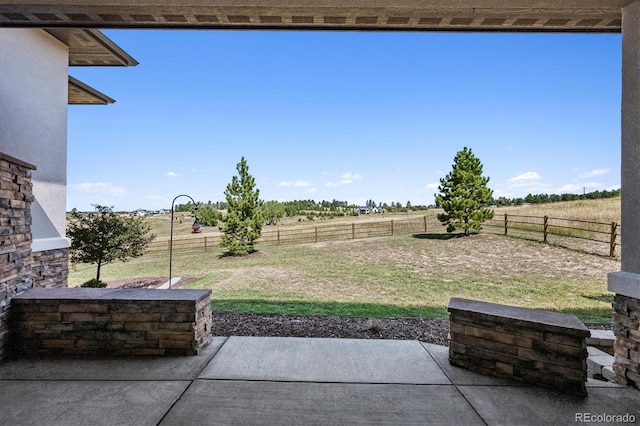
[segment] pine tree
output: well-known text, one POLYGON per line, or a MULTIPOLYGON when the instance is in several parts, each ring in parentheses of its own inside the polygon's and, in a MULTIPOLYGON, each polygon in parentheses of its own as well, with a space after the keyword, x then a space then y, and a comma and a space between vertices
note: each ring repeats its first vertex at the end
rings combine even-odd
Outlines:
POLYGON ((260 236, 264 219, 262 213, 262 202, 259 198, 259 190, 255 188, 255 180, 248 172, 248 164, 243 156, 237 166, 238 176, 234 176, 224 192, 227 204, 227 214, 224 219, 223 234, 221 240, 221 246, 228 249, 228 254, 236 256, 248 254, 255 251, 254 246, 256 241, 260 236))
POLYGON ((471 149, 466 147, 456 154, 451 172, 444 178, 440 179, 440 186, 438 187, 440 194, 436 195, 436 205, 444 209, 444 213, 438 215, 438 219, 447 227, 447 232, 452 232, 458 229, 464 229, 464 236, 469 235, 470 230, 480 231, 482 222, 494 217, 494 211, 486 206, 492 201, 493 191, 488 188, 489 177, 482 177, 483 166, 479 159, 474 156, 471 149))

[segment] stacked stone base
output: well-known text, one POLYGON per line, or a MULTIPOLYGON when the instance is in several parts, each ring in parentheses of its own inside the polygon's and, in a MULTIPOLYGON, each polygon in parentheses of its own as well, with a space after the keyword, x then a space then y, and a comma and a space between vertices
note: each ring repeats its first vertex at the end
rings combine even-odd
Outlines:
POLYGON ((35 288, 13 298, 10 317, 11 343, 12 355, 19 356, 140 356, 197 355, 211 340, 212 318, 210 304, 210 290, 165 290, 131 289, 124 290, 90 289, 35 288))
POLYGON ((587 367, 587 349, 585 340, 591 333, 575 316, 464 299, 452 298, 449 305, 450 325, 449 361, 453 365, 483 374, 508 378, 573 394, 586 395, 587 367))
POLYGON ((31 265, 32 261, 31 244, 32 240, 31 227, 32 218, 30 209, 34 198, 32 191, 31 173, 36 167, 0 152, 0 360, 6 356, 9 333, 8 323, 9 313, 12 298, 18 294, 32 287, 33 283, 31 265))
POLYGON ((60 248, 62 249, 45 250, 32 253, 32 265, 33 287, 67 287, 68 269, 68 258, 69 248, 60 248))
POLYGON ((614 310, 613 317, 613 330, 615 335, 614 350, 614 361, 613 368, 616 375, 616 381, 621 384, 633 386, 640 388, 640 300, 636 298, 625 296, 617 293, 614 298, 613 306, 614 310))

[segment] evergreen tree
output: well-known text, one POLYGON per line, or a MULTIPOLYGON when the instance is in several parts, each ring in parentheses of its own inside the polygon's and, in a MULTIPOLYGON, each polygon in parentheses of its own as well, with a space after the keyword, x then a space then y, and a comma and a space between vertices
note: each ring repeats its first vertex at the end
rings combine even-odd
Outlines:
POLYGON ((149 234, 150 226, 142 217, 123 216, 113 212, 113 208, 99 205, 94 205, 96 212, 81 214, 76 210, 72 211, 67 228, 67 236, 71 239, 70 260, 75 263, 97 264, 96 278, 82 286, 103 287, 107 284, 100 282, 100 272, 102 266, 117 260, 124 262, 131 258, 142 256, 146 247, 156 235, 149 234))
POLYGON ((444 213, 438 215, 438 219, 447 227, 447 232, 452 232, 458 229, 464 229, 464 235, 469 235, 470 230, 480 231, 482 222, 493 217, 494 211, 486 206, 492 201, 493 191, 486 186, 490 178, 482 176, 483 167, 479 159, 474 156, 471 149, 466 147, 456 154, 451 172, 444 178, 440 179, 439 194, 435 196, 436 205, 444 209, 444 213))
POLYGON ((260 237, 263 223, 262 202, 259 198, 259 190, 255 188, 255 180, 248 172, 248 164, 243 156, 237 166, 238 176, 233 176, 231 183, 227 187, 224 193, 226 198, 228 212, 224 220, 223 234, 221 240, 221 246, 227 249, 229 254, 236 256, 245 255, 254 251, 255 241, 260 237))

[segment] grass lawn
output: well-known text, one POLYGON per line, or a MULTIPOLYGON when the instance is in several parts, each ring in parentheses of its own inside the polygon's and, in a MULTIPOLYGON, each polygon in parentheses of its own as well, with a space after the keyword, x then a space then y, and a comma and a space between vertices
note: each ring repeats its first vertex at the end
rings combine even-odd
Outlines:
MULTIPOLYGON (((482 234, 466 238, 452 238, 445 234, 420 234, 323 243, 258 247, 259 251, 245 258, 220 258, 221 250, 173 254, 173 275, 198 279, 189 287, 212 289, 212 307, 217 311, 236 312, 388 317, 422 316, 426 317, 447 316, 446 307, 451 297, 461 297, 576 314, 584 321, 610 321, 612 295, 606 290, 606 274, 620 269, 619 261, 577 252, 530 241, 490 234, 482 234)), ((168 256, 147 256, 124 263, 115 263, 102 267, 102 278, 106 281, 127 278, 168 276, 168 256)), ((76 271, 70 272, 69 285, 77 285, 95 276, 95 265, 77 265, 76 271)))

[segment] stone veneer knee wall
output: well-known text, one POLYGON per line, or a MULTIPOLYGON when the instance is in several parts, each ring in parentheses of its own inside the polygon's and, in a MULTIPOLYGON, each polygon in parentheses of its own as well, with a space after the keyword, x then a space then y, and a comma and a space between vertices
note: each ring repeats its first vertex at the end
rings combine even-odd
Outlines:
POLYGON ((625 296, 617 293, 614 298, 613 306, 614 310, 613 319, 613 330, 615 335, 614 350, 614 361, 613 368, 616 375, 616 381, 621 384, 630 385, 640 388, 640 300, 636 298, 625 296))
POLYGON ((31 171, 35 170, 35 166, 0 152, 0 360, 6 356, 9 336, 8 325, 9 308, 13 297, 33 287, 31 245, 32 240, 31 229, 31 204, 34 199, 32 192, 31 171))
POLYGON ((472 300, 452 298, 449 304, 450 320, 449 360, 452 365, 489 375, 508 378, 565 392, 586 395, 587 367, 587 356, 586 339, 591 333, 576 316, 552 312, 495 304, 472 300))
POLYGON ((211 340, 212 315, 210 303, 210 290, 103 289, 83 288, 34 288, 15 297, 12 304, 11 313, 12 351, 15 356, 138 356, 197 355, 211 340))

